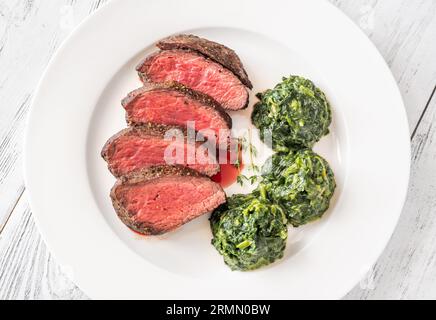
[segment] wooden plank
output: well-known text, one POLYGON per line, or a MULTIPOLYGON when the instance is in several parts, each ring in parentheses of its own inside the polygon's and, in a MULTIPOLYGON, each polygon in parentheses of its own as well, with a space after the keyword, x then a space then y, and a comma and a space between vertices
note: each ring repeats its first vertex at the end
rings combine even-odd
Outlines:
POLYGON ((87 1, 48 1, 13 0, 0 2, 0 102, 0 193, 2 200, 0 204, 0 233, 24 189, 22 173, 22 152, 24 128, 32 94, 41 76, 51 57, 65 37, 69 34, 78 23, 106 1, 99 0, 87 1))
POLYGON ((436 94, 433 98, 430 103, 412 142, 412 159, 411 182, 407 199, 401 218, 394 234, 387 248, 373 269, 372 274, 369 278, 373 278, 373 291, 357 286, 346 298, 351 299, 436 299, 436 222, 434 218, 436 214, 436 172, 435 168, 436 154, 436 94))
POLYGON ((25 299, 88 299, 68 278, 68 268, 59 266, 48 251, 33 220, 25 194, 19 202, 4 231, 0 236, 0 300, 25 299))
POLYGON ((0 25, 0 98, 2 102, 0 117, 0 193, 2 197, 0 204, 0 233, 0 299, 86 299, 85 295, 68 279, 63 268, 57 264, 47 250, 33 221, 25 196, 21 197, 24 191, 21 160, 22 137, 25 120, 33 91, 51 57, 64 38, 69 34, 80 21, 106 2, 101 0, 87 1, 50 1, 38 2, 39 6, 33 1, 21 1, 0 2, 0 15, 5 18, 0 25), (15 210, 11 218, 7 220, 13 208, 15 210), (8 220, 7 228, 3 225, 8 220))
POLYGON ((332 0, 331 2, 336 5, 354 21, 358 24, 374 43, 385 59, 390 67, 402 93, 406 107, 411 132, 414 130, 421 115, 425 104, 432 91, 435 84, 436 76, 436 48, 435 42, 436 36, 436 1, 430 0, 411 1, 407 0, 356 0, 352 1, 346 0, 332 0))

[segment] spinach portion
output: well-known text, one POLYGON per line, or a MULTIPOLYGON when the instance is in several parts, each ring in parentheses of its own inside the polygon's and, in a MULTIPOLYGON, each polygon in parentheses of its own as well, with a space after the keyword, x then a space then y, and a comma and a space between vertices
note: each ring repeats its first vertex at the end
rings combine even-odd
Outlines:
POLYGON ((288 231, 287 228, 287 220, 283 209, 279 206, 270 203, 263 198, 260 189, 252 194, 246 195, 235 195, 228 199, 228 202, 217 209, 212 215, 210 220, 213 237, 212 244, 224 258, 225 263, 233 270, 245 271, 254 270, 267 265, 283 257, 283 253, 285 249, 288 231))
POLYGON ((286 78, 273 89, 271 89, 257 95, 260 100, 254 107, 252 118, 252 122, 260 131, 261 139, 266 142, 270 139, 273 148, 278 151, 285 149, 297 149, 303 147, 312 147, 314 143, 318 141, 329 132, 328 127, 330 126, 332 119, 331 107, 324 93, 309 80, 298 76, 292 76, 286 78))
POLYGON ((310 149, 302 149, 285 153, 277 153, 266 163, 262 169, 262 180, 261 185, 270 201, 279 205, 285 210, 288 220, 294 227, 298 227, 318 219, 322 217, 329 207, 330 201, 333 196, 336 186, 334 174, 327 161, 310 149))
POLYGON ((212 244, 223 257, 225 262, 232 270, 249 271, 268 265, 283 257, 288 234, 287 223, 295 227, 299 227, 322 217, 329 207, 336 188, 336 184, 334 174, 327 161, 310 149, 313 145, 328 133, 332 118, 331 108, 323 92, 316 87, 311 81, 297 76, 290 76, 274 88, 258 95, 260 102, 255 105, 252 117, 253 124, 260 130, 261 139, 266 143, 271 138, 275 154, 265 163, 259 176, 251 182, 259 182, 258 188, 248 195, 235 195, 213 212, 210 222, 213 235, 212 244))

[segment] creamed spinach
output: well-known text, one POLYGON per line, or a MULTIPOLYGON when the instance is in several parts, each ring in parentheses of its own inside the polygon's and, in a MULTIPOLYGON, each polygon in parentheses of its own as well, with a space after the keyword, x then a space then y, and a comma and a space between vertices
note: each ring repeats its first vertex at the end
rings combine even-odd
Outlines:
POLYGON ((281 206, 285 211, 289 221, 295 228, 321 218, 328 208, 336 187, 334 175, 327 161, 310 149, 303 149, 296 151, 292 151, 288 153, 276 153, 264 166, 262 170, 262 180, 261 185, 265 190, 269 200, 281 206))
POLYGON ((253 124, 259 129, 263 142, 270 138, 276 152, 263 166, 261 175, 256 180, 260 185, 249 195, 236 195, 229 198, 227 203, 221 206, 212 214, 211 225, 213 236, 212 244, 224 258, 225 263, 233 270, 249 271, 269 264, 283 257, 288 233, 287 224, 298 227, 321 218, 329 207, 336 185, 333 172, 326 160, 311 150, 313 145, 328 133, 332 118, 331 108, 323 92, 309 80, 296 76, 291 76, 272 89, 258 95, 260 102, 255 105, 252 117, 253 124))
POLYGON ((248 195, 235 195, 228 199, 228 203, 223 205, 214 212, 211 218, 211 224, 212 232, 214 237, 212 243, 221 255, 223 255, 225 263, 233 270, 247 271, 256 269, 269 264, 283 257, 283 253, 286 245, 287 233, 287 222, 285 214, 282 208, 264 200, 261 195, 256 192, 248 195))
POLYGON ((325 135, 329 132, 328 128, 332 120, 331 110, 330 105, 324 93, 309 80, 298 76, 292 76, 286 78, 273 89, 271 89, 257 95, 260 100, 254 107, 252 118, 252 122, 260 131, 261 139, 266 142, 271 142, 274 150, 293 149, 304 147, 311 147, 325 135))

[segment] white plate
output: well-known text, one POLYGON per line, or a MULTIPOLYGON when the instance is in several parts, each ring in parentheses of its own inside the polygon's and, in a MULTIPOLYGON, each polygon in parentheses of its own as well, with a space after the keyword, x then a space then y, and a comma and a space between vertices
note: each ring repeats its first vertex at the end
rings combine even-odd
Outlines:
POLYGON ((393 232, 403 204, 408 184, 410 155, 408 126, 403 103, 394 79, 379 53, 359 29, 333 6, 323 1, 300 1, 222 0, 217 2, 165 0, 116 0, 105 6, 79 27, 58 52, 46 72, 35 96, 26 135, 25 160, 25 176, 32 209, 45 241, 60 263, 68 268, 76 284, 92 298, 165 298, 204 299, 209 298, 246 299, 340 298, 352 288, 376 260, 393 232), (284 259, 270 267, 251 273, 230 272, 210 243, 211 236, 206 216, 160 239, 144 239, 130 232, 117 218, 107 195, 114 181, 99 154, 106 139, 125 126, 120 100, 131 90, 140 85, 133 66, 152 49, 155 41, 166 36, 188 31, 233 47, 241 57, 255 86, 253 93, 274 86, 284 75, 297 74, 311 78, 326 92, 335 111, 332 132, 317 145, 317 150, 330 161, 337 177, 338 189, 330 210, 324 219, 307 227, 291 230, 288 248, 284 259))

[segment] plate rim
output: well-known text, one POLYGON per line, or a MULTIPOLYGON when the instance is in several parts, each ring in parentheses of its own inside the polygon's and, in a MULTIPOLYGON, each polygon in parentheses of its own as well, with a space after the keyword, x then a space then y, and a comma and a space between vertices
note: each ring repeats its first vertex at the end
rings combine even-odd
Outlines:
MULTIPOLYGON (((23 161, 24 173, 24 179, 26 187, 32 184, 29 177, 29 173, 31 166, 29 156, 30 124, 33 115, 36 111, 36 102, 40 94, 40 90, 46 80, 47 75, 50 71, 55 63, 61 57, 70 41, 81 33, 86 28, 90 21, 104 14, 106 10, 110 10, 115 3, 121 2, 121 0, 110 0, 92 14, 79 23, 77 27, 67 36, 50 60, 35 90, 31 103, 30 109, 26 121, 26 126, 24 136, 23 161)), ((353 30, 354 34, 357 31, 360 35, 365 37, 366 42, 377 55, 388 72, 391 80, 395 85, 402 102, 401 107, 401 112, 405 121, 406 125, 403 129, 407 130, 407 134, 410 138, 410 129, 408 123, 406 110, 401 92, 391 70, 387 65, 384 59, 376 47, 364 32, 357 27, 353 21, 338 8, 326 0, 318 0, 339 13, 353 30)), ((33 196, 29 187, 27 193, 29 204, 32 210, 34 219, 42 238, 52 254, 57 258, 57 250, 53 248, 51 243, 46 236, 43 224, 38 213, 38 209, 35 210, 33 196)), ((386 247, 398 223, 402 211, 400 209, 396 216, 395 221, 391 226, 390 230, 385 233, 385 238, 377 253, 374 253, 375 258, 371 259, 375 263, 386 247)), ((408 176, 401 198, 401 208, 405 203, 410 180, 411 162, 411 147, 410 139, 407 140, 408 158, 408 171, 403 174, 408 176)), ((355 285, 360 278, 351 283, 344 294, 348 293, 355 285)), ((339 297, 335 297, 335 299, 343 297, 339 297)))

